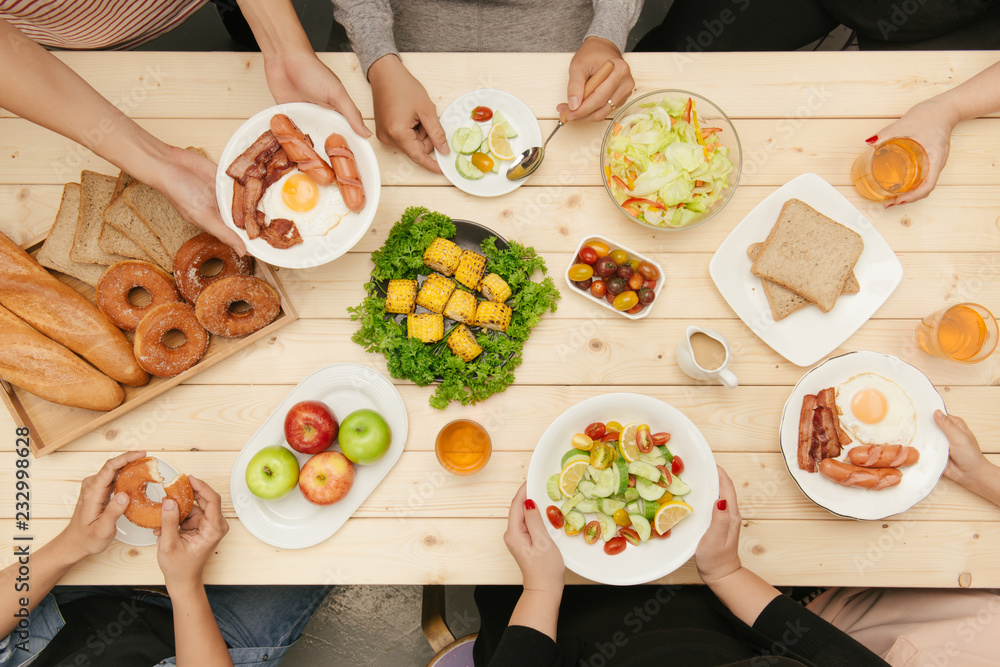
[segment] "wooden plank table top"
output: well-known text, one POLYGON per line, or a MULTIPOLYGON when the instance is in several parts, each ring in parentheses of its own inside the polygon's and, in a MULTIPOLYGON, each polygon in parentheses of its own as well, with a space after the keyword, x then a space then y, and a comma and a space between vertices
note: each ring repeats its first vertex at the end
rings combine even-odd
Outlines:
MULTIPOLYGON (((949 162, 934 193, 924 201, 888 210, 859 198, 849 179, 851 163, 869 137, 914 104, 968 78, 996 60, 985 52, 795 53, 629 54, 639 93, 666 87, 693 90, 714 101, 734 119, 744 150, 743 176, 734 198, 717 218, 690 231, 654 233, 623 218, 602 189, 597 163, 605 124, 570 124, 550 144, 546 162, 527 185, 500 199, 472 198, 373 139, 382 174, 381 205, 369 233, 350 253, 326 267, 278 271, 301 320, 63 449, 32 463, 32 527, 37 545, 57 535, 72 514, 80 481, 118 451, 141 448, 164 456, 179 469, 202 477, 221 493, 231 530, 207 566, 206 582, 223 584, 366 583, 520 583, 520 573, 502 543, 509 501, 525 476, 533 447, 550 421, 580 400, 618 390, 645 393, 671 403, 697 423, 737 486, 744 523, 740 552, 745 564, 776 585, 1000 587, 1000 510, 944 478, 931 496, 904 514, 877 522, 844 521, 810 502, 794 485, 781 460, 777 436, 781 409, 803 372, 762 343, 732 312, 709 278, 708 260, 753 205, 801 172, 817 172, 862 209, 900 257, 904 281, 882 308, 835 352, 866 350, 895 354, 928 374, 953 413, 966 418, 991 460, 1000 464, 1000 354, 972 367, 930 358, 910 342, 919 318, 948 304, 970 299, 1000 311, 1000 118, 983 118, 956 127, 949 162), (481 223, 538 249, 564 294, 557 313, 546 316, 528 341, 515 386, 479 405, 435 411, 426 403, 432 389, 397 380, 411 423, 403 456, 386 479, 336 535, 315 547, 287 552, 261 543, 239 524, 229 492, 229 470, 247 439, 297 382, 322 364, 359 362, 387 375, 383 361, 348 340, 355 328, 345 309, 360 302, 373 251, 409 205, 420 205, 481 223), (667 286, 650 317, 636 322, 618 317, 569 292, 560 276, 580 238, 597 232, 654 257, 665 267, 667 286), (715 327, 730 340, 741 387, 732 390, 688 379, 676 365, 673 352, 685 326, 696 323, 715 327), (485 470, 471 478, 451 477, 436 463, 432 440, 442 425, 456 418, 475 418, 491 432, 495 454, 485 470)), ((215 159, 241 121, 271 104, 260 56, 234 53, 59 53, 61 58, 151 132, 174 145, 203 145, 215 159)), ((113 174, 118 170, 80 146, 0 109, 0 230, 24 245, 43 237, 54 218, 62 186, 85 168, 113 174)), ((502 70, 490 54, 408 54, 403 58, 441 110, 459 94, 480 87, 502 88, 522 98, 549 131, 565 92, 569 54, 505 54, 502 70)), ((116 544, 70 571, 63 583, 161 584, 154 549, 116 544)), ((14 504, 11 480, 14 422, 0 413, 0 466, 5 482, 0 508, 1 566, 11 562, 14 504)), ((340 76, 372 129, 371 93, 352 54, 323 54, 322 58, 340 76)), ((664 581, 690 583, 699 581, 692 561, 664 581)))

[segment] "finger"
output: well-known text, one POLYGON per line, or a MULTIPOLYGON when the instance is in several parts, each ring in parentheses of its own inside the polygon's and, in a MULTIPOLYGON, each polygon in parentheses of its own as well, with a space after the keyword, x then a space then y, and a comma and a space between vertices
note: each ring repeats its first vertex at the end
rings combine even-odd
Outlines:
POLYGON ((413 162, 430 171, 437 173, 442 173, 437 161, 424 149, 424 145, 416 138, 415 134, 411 131, 410 136, 398 142, 400 148, 413 162))
POLYGON ((109 459, 96 474, 84 480, 82 486, 84 490, 80 496, 86 495, 88 500, 102 503, 106 502, 111 491, 111 487, 118 472, 128 464, 146 456, 145 451, 130 451, 109 459))
POLYGON ((938 174, 929 175, 919 187, 912 191, 891 199, 885 200, 884 204, 886 208, 898 205, 915 202, 927 197, 933 190, 936 186, 938 174))
POLYGON ((567 107, 570 114, 578 109, 584 97, 584 90, 586 81, 590 74, 590 70, 583 65, 571 64, 569 71, 569 78, 567 90, 567 107))
POLYGON ((189 474, 188 478, 198 504, 207 516, 214 521, 221 519, 222 515, 221 506, 221 496, 216 492, 205 482, 189 474))
POLYGON ((200 224, 198 225, 235 250, 241 257, 245 256, 247 252, 245 244, 238 234, 224 223, 217 211, 206 224, 200 224))
POLYGON ((169 550, 173 549, 180 538, 178 533, 179 517, 179 511, 177 503, 173 500, 168 498, 163 501, 161 505, 161 528, 158 540, 160 547, 169 550))
POLYGON ((116 522, 125 512, 129 504, 130 500, 127 494, 123 492, 118 492, 107 505, 95 523, 99 534, 110 536, 114 535, 117 530, 115 526, 116 522))
POLYGON ((368 129, 358 108, 350 99, 347 95, 345 90, 344 95, 347 101, 342 101, 336 97, 332 97, 330 101, 334 108, 344 116, 348 121, 353 131, 360 136, 364 138, 368 138, 372 136, 372 132, 368 129))
POLYGON ((724 469, 719 466, 720 494, 720 498, 726 500, 726 511, 729 515, 731 525, 735 524, 738 533, 741 516, 738 505, 738 500, 735 485, 724 469))
POLYGON ((588 116, 579 120, 585 121, 598 122, 603 120, 617 112, 622 106, 626 104, 631 95, 632 87, 628 80, 622 82, 609 100, 614 102, 615 106, 614 108, 607 104, 588 116))
POLYGON ((433 145, 438 151, 445 155, 449 154, 449 148, 446 134, 441 124, 436 112, 436 108, 431 107, 428 109, 422 109, 418 110, 418 116, 421 126, 425 130, 433 145))
POLYGON ((951 443, 970 433, 967 426, 964 421, 958 418, 947 415, 940 410, 936 410, 934 414, 935 421, 944 433, 949 441, 951 443))
POLYGON ((524 511, 524 523, 526 527, 533 546, 537 548, 554 543, 545 526, 541 508, 537 506, 530 509, 526 507, 524 511))
POLYGON ((606 115, 611 109, 608 101, 614 101, 617 106, 617 100, 612 100, 622 81, 617 63, 614 72, 602 83, 597 87, 591 95, 581 101, 579 107, 568 114, 568 120, 581 120, 597 112, 602 112, 606 115))
POLYGON ((524 517, 525 511, 525 501, 527 500, 526 483, 524 483, 519 488, 511 503, 508 516, 508 532, 515 536, 526 540, 529 536, 524 517))

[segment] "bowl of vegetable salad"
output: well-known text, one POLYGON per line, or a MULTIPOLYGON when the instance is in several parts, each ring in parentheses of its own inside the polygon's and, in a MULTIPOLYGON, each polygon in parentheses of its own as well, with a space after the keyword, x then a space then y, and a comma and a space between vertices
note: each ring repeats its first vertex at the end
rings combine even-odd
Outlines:
POLYGON ((728 116, 708 99, 684 90, 658 90, 639 97, 620 109, 608 128, 602 146, 602 176, 608 193, 622 212, 637 223, 657 229, 686 229, 705 222, 723 209, 733 194, 741 173, 742 151, 738 135, 728 116))

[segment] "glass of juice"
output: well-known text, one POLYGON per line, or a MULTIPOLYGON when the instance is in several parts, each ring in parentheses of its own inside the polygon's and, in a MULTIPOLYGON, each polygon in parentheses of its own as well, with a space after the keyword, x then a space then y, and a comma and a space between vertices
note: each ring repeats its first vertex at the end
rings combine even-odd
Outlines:
POLYGON ((929 354, 962 363, 976 363, 985 359, 996 349, 998 342, 998 326, 996 320, 986 307, 973 303, 961 303, 938 311, 924 318, 916 330, 916 339, 919 346, 929 354))
POLYGON ((919 187, 925 179, 928 167, 928 156, 922 145, 913 139, 905 137, 894 137, 883 142, 858 157, 852 167, 852 178, 859 193, 867 199, 879 201, 902 195, 919 187))
POLYGON ((442 428, 436 439, 435 450, 439 462, 444 469, 456 475, 471 475, 484 468, 490 458, 492 449, 490 436, 483 427, 471 420, 461 419, 449 423, 442 428))

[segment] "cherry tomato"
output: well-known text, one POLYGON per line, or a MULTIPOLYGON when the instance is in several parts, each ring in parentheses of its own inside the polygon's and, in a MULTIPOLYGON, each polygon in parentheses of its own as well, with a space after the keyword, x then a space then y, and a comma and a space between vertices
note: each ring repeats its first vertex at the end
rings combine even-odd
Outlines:
POLYGON ((591 266, 599 259, 597 252, 593 247, 585 246, 579 251, 579 257, 580 261, 591 266))
POLYGON ((632 527, 619 528, 618 534, 634 546, 637 546, 642 542, 637 532, 632 527))
POLYGON ((605 424, 601 422, 594 422, 587 426, 584 432, 588 436, 593 439, 600 439, 606 432, 605 424))
POLYGON ((493 158, 486 154, 481 152, 476 152, 472 155, 471 162, 480 172, 487 173, 492 171, 494 164, 493 158))
POLYGON ((605 280, 607 293, 616 296, 617 296, 627 290, 627 282, 623 279, 617 276, 613 276, 605 280))
POLYGON ((659 277, 659 272, 655 266, 648 262, 641 262, 638 267, 639 273, 645 278, 651 280, 657 280, 659 277))
POLYGON ((616 295, 613 294, 607 291, 605 297, 608 303, 613 305, 614 300, 616 295))
POLYGON ((601 443, 599 447, 597 442, 590 452, 590 464, 600 470, 607 468, 612 462, 615 456, 614 447, 601 443))
POLYGON ((661 473, 661 478, 658 483, 661 487, 665 488, 672 483, 672 476, 670 471, 665 465, 660 465, 656 467, 661 473))
POLYGON ((551 505, 546 508, 546 515, 550 522, 557 530, 564 526, 565 520, 563 515, 559 508, 553 505, 551 505))
POLYGON ((587 278, 586 280, 574 281, 574 285, 580 289, 585 291, 589 290, 591 285, 593 281, 592 278, 587 278))
POLYGON ((619 249, 615 249, 617 250, 611 251, 610 256, 615 262, 618 266, 628 263, 629 257, 626 251, 619 249))
POLYGON ((663 533, 656 532, 655 527, 653 531, 659 539, 665 539, 671 536, 671 529, 669 529, 663 533))
POLYGON ((600 276, 606 278, 614 275, 618 267, 618 265, 609 257, 601 257, 594 266, 594 271, 600 276))
POLYGON ((661 505, 665 504, 673 500, 674 496, 669 492, 665 492, 657 502, 661 505))
POLYGON ((633 290, 638 292, 642 288, 643 280, 640 274, 634 273, 631 277, 627 279, 629 288, 633 290))
POLYGON ((573 528, 572 524, 566 523, 564 527, 564 531, 565 531, 567 535, 571 536, 579 534, 583 531, 573 528))
POLYGON ((601 535, 600 523, 595 520, 586 524, 583 531, 584 539, 588 544, 595 544, 601 535))
POLYGON ((602 436, 601 441, 606 443, 609 442, 617 442, 620 436, 620 432, 612 431, 602 436))
POLYGON ((493 112, 489 107, 483 106, 478 106, 473 109, 471 116, 472 120, 479 122, 489 121, 493 116, 493 112))
POLYGON ((620 509, 615 511, 613 515, 613 519, 616 524, 621 527, 630 527, 632 523, 627 511, 624 509, 620 509))
POLYGON ((606 285, 604 281, 600 280, 594 280, 590 287, 591 294, 596 297, 600 298, 605 296, 606 292, 606 285))
POLYGON ((657 282, 656 280, 643 279, 642 287, 647 288, 651 290, 655 290, 657 282))
POLYGON ((637 303, 631 308, 626 311, 628 314, 632 314, 634 315, 642 311, 645 306, 641 302, 637 303))
POLYGON ((631 259, 628 261, 628 265, 634 270, 632 271, 637 271, 640 263, 640 261, 636 259, 631 259))
POLYGON ((574 435, 571 442, 573 447, 580 450, 589 451, 593 448, 594 440, 589 436, 583 433, 579 433, 574 435))
POLYGON ((664 432, 660 432, 652 434, 652 441, 655 446, 661 446, 665 444, 669 441, 671 437, 670 433, 664 432))
POLYGON ((616 421, 610 421, 606 423, 607 432, 608 431, 622 432, 623 428, 622 424, 616 421))
POLYGON ((638 297, 634 291, 629 290, 621 293, 616 296, 613 305, 616 310, 625 311, 630 309, 638 303, 638 297))
POLYGON ((653 448, 651 433, 648 425, 642 424, 637 428, 635 439, 636 445, 641 453, 649 454, 653 448))
POLYGON ((616 275, 622 278, 627 281, 634 275, 634 270, 630 266, 626 264, 621 264, 616 271, 616 275))
POLYGON ((671 465, 671 469, 674 475, 680 475, 684 470, 684 464, 682 460, 678 455, 674 455, 673 460, 671 465))
POLYGON ((604 544, 604 552, 608 555, 616 555, 624 551, 627 545, 626 539, 620 536, 615 536, 604 544))
POLYGON ((604 257, 610 254, 610 248, 607 243, 596 239, 587 242, 586 246, 595 250, 599 257, 604 257))
POLYGON ((580 281, 592 278, 595 269, 590 265, 581 263, 572 265, 568 271, 568 276, 570 280, 576 281, 580 281))
POLYGON ((638 290, 638 296, 639 302, 644 305, 648 305, 652 303, 655 299, 655 294, 653 290, 644 287, 638 290))

